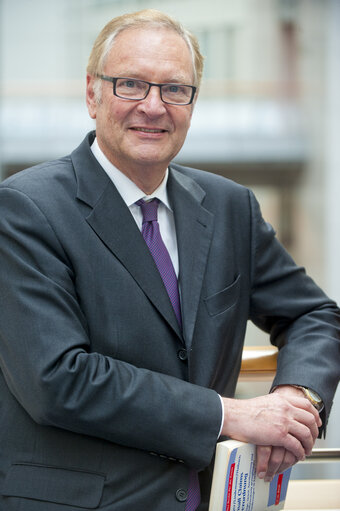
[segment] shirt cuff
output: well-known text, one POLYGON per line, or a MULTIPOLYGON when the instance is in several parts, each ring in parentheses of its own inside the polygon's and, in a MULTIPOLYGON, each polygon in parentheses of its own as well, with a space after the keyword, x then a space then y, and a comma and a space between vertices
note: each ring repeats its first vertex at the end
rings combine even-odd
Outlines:
POLYGON ((218 440, 221 435, 222 430, 224 422, 224 406, 223 402, 222 397, 218 394, 219 397, 221 402, 221 407, 222 417, 221 424, 219 432, 219 433, 217 438, 218 440))

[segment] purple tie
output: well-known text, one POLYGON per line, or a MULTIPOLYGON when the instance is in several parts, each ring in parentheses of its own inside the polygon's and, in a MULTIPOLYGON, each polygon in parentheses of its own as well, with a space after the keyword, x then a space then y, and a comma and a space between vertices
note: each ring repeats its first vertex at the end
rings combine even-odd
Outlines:
MULTIPOLYGON (((143 216, 142 231, 143 237, 149 249, 159 271, 173 307, 180 326, 182 325, 180 302, 177 279, 170 256, 162 239, 157 218, 158 207, 159 203, 159 199, 153 199, 147 202, 140 200, 135 203, 141 208, 143 216)), ((195 511, 200 503, 200 489, 197 471, 191 470, 189 474, 189 479, 188 494, 185 511, 195 511)))
POLYGON ((143 237, 149 249, 161 276, 176 315, 179 325, 182 326, 180 301, 177 278, 169 253, 162 239, 157 218, 157 212, 159 203, 159 199, 153 199, 147 202, 140 200, 135 203, 141 208, 143 216, 142 231, 143 237))

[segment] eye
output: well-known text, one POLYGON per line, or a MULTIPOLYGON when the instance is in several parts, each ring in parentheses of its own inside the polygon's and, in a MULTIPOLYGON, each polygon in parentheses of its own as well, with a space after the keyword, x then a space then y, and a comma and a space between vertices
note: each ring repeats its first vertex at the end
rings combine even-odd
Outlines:
POLYGON ((179 92, 180 88, 179 86, 175 85, 169 85, 168 90, 171 93, 175 93, 179 92))
POLYGON ((125 80, 122 84, 123 86, 128 88, 132 88, 136 87, 137 84, 136 81, 132 80, 128 79, 130 80, 125 80))
POLYGON ((185 96, 189 94, 190 92, 189 87, 186 86, 181 84, 171 84, 171 83, 163 86, 163 93, 170 95, 176 96, 177 99, 180 96, 185 96))

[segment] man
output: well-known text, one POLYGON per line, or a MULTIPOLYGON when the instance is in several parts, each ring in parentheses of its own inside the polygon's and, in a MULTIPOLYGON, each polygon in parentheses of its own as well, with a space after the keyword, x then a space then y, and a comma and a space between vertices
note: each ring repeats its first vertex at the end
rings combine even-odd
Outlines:
POLYGON ((258 444, 257 472, 269 481, 274 474, 308 455, 326 423, 339 376, 339 310, 288 256, 262 218, 252 192, 221 177, 170 163, 185 141, 202 73, 202 60, 196 40, 175 21, 157 11, 147 10, 113 19, 98 36, 89 61, 87 80, 87 107, 97 127, 70 156, 26 170, 4 182, 0 188, 0 338, 1 386, 0 507, 6 511, 153 510, 207 510, 211 478, 211 461, 220 435, 258 444), (241 358, 244 335, 248 318, 270 333, 272 342, 280 348, 277 375, 270 395, 248 400, 233 399, 241 358))

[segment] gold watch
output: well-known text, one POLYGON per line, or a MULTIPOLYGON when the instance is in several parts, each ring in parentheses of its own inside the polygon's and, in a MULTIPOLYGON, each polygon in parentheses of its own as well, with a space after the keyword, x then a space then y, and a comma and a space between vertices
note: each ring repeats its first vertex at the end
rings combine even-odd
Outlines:
POLYGON ((297 388, 301 389, 306 397, 311 403, 319 412, 323 409, 324 405, 322 400, 318 394, 314 391, 308 388, 301 386, 297 385, 293 385, 297 388))

